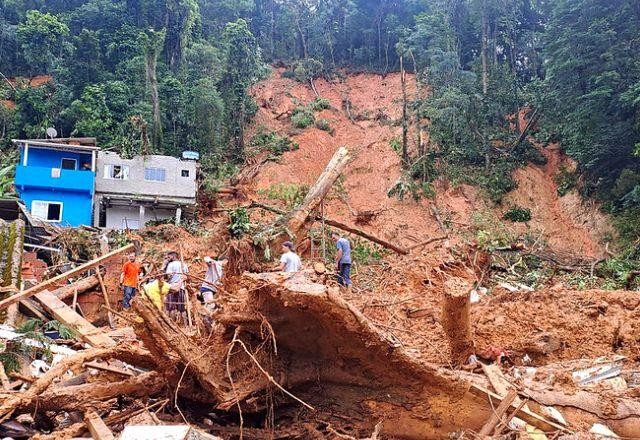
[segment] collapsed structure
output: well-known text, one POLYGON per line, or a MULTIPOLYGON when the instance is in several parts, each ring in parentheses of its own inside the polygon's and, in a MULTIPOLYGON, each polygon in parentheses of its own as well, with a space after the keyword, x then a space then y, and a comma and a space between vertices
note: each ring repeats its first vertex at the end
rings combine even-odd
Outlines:
MULTIPOLYGON (((124 246, 21 290, 13 275, 0 309, 19 304, 69 325, 84 346, 70 350, 53 344, 58 360, 52 368, 36 377, 14 372, 4 376, 0 405, 0 428, 18 437, 49 438, 73 438, 88 432, 95 439, 113 438, 111 433, 139 420, 159 426, 186 422, 224 437, 248 438, 445 438, 453 433, 489 436, 519 429, 543 437, 545 433, 560 436, 593 429, 605 435, 637 436, 640 431, 640 405, 635 398, 640 382, 629 375, 624 387, 613 383, 626 368, 622 357, 533 369, 518 364, 506 374, 500 364, 505 349, 480 350, 474 338, 470 280, 481 259, 473 257, 474 264, 443 264, 420 295, 440 295, 439 324, 447 337, 449 369, 421 359, 394 335, 397 328, 380 323, 346 300, 321 267, 294 274, 264 273, 264 257, 274 253, 282 240, 292 238, 302 244, 311 224, 320 218, 315 211, 348 162, 348 150, 339 149, 299 206, 269 223, 250 240, 230 242, 230 274, 218 296, 218 311, 203 308, 193 295, 188 307, 191 319, 188 328, 180 327, 142 295, 133 302, 134 315, 118 315, 106 293, 106 285, 119 274, 113 267, 134 245, 124 246), (119 321, 121 328, 97 328, 79 314, 74 298, 93 287, 101 289, 111 323, 119 321), (460 370, 472 357, 490 360, 469 365, 483 374, 460 370), (569 375, 569 382, 558 388, 558 379, 569 375), (610 381, 613 388, 604 391, 599 388, 610 381)), ((351 226, 336 224, 404 255, 410 252, 351 226)), ((561 348, 552 335, 541 341, 540 353, 550 353, 561 348)), ((626 336, 625 345, 637 351, 633 336, 626 336)), ((125 430, 121 438, 135 438, 136 429, 125 430)), ((194 294, 197 277, 191 281, 190 295, 194 294)), ((256 209, 271 209, 258 203, 256 209)), ((191 435, 206 437, 198 430, 191 435)), ((152 249, 139 249, 152 255, 152 249)))

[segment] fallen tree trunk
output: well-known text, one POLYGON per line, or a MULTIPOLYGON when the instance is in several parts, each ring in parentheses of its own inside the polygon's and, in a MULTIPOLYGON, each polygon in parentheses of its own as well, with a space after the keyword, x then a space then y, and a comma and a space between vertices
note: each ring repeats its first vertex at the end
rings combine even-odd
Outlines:
POLYGON ((86 362, 99 358, 105 359, 114 358, 120 359, 134 364, 139 362, 144 365, 153 365, 153 360, 146 351, 126 346, 117 346, 106 348, 95 348, 79 352, 72 356, 65 358, 32 383, 28 390, 19 394, 13 394, 2 400, 0 404, 0 422, 7 420, 15 411, 26 407, 30 407, 37 398, 57 379, 63 376, 65 372, 81 366, 86 362))
POLYGON ((100 284, 96 275, 92 275, 87 277, 80 279, 71 284, 58 288, 51 292, 60 299, 63 300, 73 297, 77 289, 77 294, 81 294, 94 289, 100 284))
MULTIPOLYGON (((334 220, 325 218, 324 220, 326 224, 335 227, 344 231, 349 232, 364 238, 368 240, 378 244, 388 249, 390 249, 401 255, 406 255, 410 252, 405 248, 403 248, 395 244, 370 234, 360 229, 353 227, 341 222, 334 220)), ((316 220, 322 220, 321 217, 316 220)))
MULTIPOLYGON (((329 225, 344 231, 354 234, 392 250, 399 254, 405 255, 409 253, 409 250, 419 246, 429 244, 426 242, 407 249, 403 248, 395 244, 368 233, 358 228, 354 227, 342 222, 321 216, 315 216, 314 221, 323 221, 329 225)), ((282 215, 287 215, 284 211, 262 203, 254 201, 249 207, 257 207, 282 215)), ((434 241, 440 240, 439 238, 431 240, 434 241)))
POLYGON ((95 383, 89 383, 75 386, 57 387, 50 388, 41 394, 26 407, 21 408, 30 410, 34 409, 59 412, 64 411, 85 411, 98 408, 104 402, 122 396, 131 398, 154 397, 160 394, 167 387, 164 379, 159 373, 152 371, 141 375, 117 382, 95 383))
POLYGON ((469 293, 471 289, 467 282, 461 279, 453 278, 446 281, 442 304, 442 326, 448 338, 450 347, 451 354, 450 358, 452 363, 456 365, 464 365, 474 350, 474 346, 472 338, 470 320, 470 300, 469 293))
POLYGON ((299 241, 303 237, 310 222, 311 213, 316 209, 327 194, 332 186, 344 169, 349 159, 348 150, 344 147, 340 147, 334 154, 325 169, 308 192, 301 204, 288 214, 281 217, 254 236, 254 242, 258 243, 263 249, 269 248, 271 255, 278 252, 280 247, 284 241, 292 239, 299 241))

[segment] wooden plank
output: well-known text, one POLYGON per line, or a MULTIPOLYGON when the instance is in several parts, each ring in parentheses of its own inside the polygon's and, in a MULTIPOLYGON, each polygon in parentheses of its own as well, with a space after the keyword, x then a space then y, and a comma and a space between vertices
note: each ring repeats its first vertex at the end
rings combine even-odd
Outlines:
POLYGON ((485 424, 481 429, 477 435, 481 438, 485 438, 491 435, 496 427, 498 425, 517 396, 517 392, 515 388, 511 388, 508 392, 504 398, 500 403, 494 412, 492 412, 490 417, 485 424))
POLYGON ((25 299, 19 302, 19 306, 27 310, 28 312, 44 322, 48 321, 47 317, 46 317, 38 307, 38 305, 31 299, 25 299))
POLYGON ((35 294, 35 296, 45 309, 54 316, 55 319, 76 331, 81 339, 96 347, 103 347, 115 345, 115 341, 92 325, 92 324, 81 316, 48 290, 44 290, 35 294))
MULTIPOLYGON (((554 432, 558 431, 563 432, 569 432, 566 427, 549 420, 530 410, 523 408, 518 410, 517 406, 512 402, 510 406, 516 410, 516 416, 529 424, 546 432, 554 432)), ((493 401, 502 402, 503 398, 500 396, 476 384, 471 384, 469 391, 473 394, 482 399, 487 401, 487 405, 491 405, 488 399, 492 399, 493 401)))
POLYGON ((83 365, 86 367, 98 369, 119 374, 126 376, 134 376, 134 373, 128 370, 116 367, 103 362, 98 362, 94 361, 92 362, 87 362, 83 365))
POLYGON ((104 283, 102 275, 99 267, 98 266, 96 273, 104 300, 107 307, 108 320, 110 325, 111 329, 115 328, 113 317, 110 311, 110 304, 105 284, 104 283))
POLYGON ((129 245, 122 247, 102 256, 81 265, 64 273, 45 281, 19 293, 10 296, 0 302, 0 310, 4 310, 9 306, 34 295, 40 292, 48 289, 76 275, 78 275, 88 270, 113 257, 128 251, 132 251, 135 248, 133 244, 129 244, 129 245))
POLYGON ((98 414, 93 411, 88 411, 85 416, 85 422, 89 431, 91 435, 94 440, 114 440, 115 437, 108 427, 98 414))
MULTIPOLYGON (((514 387, 506 378, 503 374, 500 368, 497 364, 486 365, 480 362, 480 365, 484 373, 493 387, 497 394, 503 397, 507 395, 508 391, 514 387)), ((514 405, 519 405, 522 401, 518 396, 514 400, 514 405)), ((527 410, 528 408, 526 405, 525 407, 527 410)))

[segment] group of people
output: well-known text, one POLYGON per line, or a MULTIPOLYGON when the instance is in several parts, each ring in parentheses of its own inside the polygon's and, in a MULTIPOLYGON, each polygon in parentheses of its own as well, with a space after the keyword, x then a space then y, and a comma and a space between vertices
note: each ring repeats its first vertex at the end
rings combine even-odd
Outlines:
MULTIPOLYGON (((182 261, 177 252, 171 251, 166 254, 163 269, 151 278, 143 276, 142 266, 137 262, 135 253, 129 254, 127 260, 123 265, 120 280, 123 292, 123 308, 128 310, 131 306, 131 301, 138 291, 140 284, 143 292, 158 309, 164 309, 169 315, 175 319, 181 318, 186 311, 186 283, 189 272, 187 265, 182 261)), ((203 260, 206 266, 205 276, 201 281, 199 300, 206 305, 214 306, 214 298, 222 281, 224 266, 228 260, 205 256, 203 260)), ((332 238, 336 244, 336 253, 335 260, 337 272, 337 281, 341 285, 350 289, 351 285, 350 273, 352 261, 351 256, 351 245, 349 241, 337 233, 333 233, 332 238)), ((294 244, 290 241, 285 241, 282 246, 282 254, 278 265, 274 270, 290 273, 302 270, 302 259, 296 254, 294 244)))
MULTIPOLYGON (((186 283, 189 272, 188 266, 180 258, 177 252, 171 251, 166 254, 163 269, 151 278, 144 278, 141 265, 137 262, 135 253, 129 254, 127 262, 123 265, 120 280, 123 290, 123 299, 122 304, 124 309, 130 309, 131 301, 138 291, 140 284, 143 292, 152 302, 155 306, 166 311, 172 316, 177 317, 181 314, 186 312, 186 283)), ((218 289, 223 275, 223 270, 226 260, 218 260, 206 255, 203 260, 206 266, 205 274, 201 284, 199 297, 203 304, 208 305, 213 304, 214 296, 218 289)))
MULTIPOLYGON (((350 288, 352 284, 350 276, 352 262, 351 255, 351 246, 350 241, 334 231, 332 238, 336 245, 336 250, 335 261, 337 272, 336 278, 338 283, 345 287, 350 288)), ((291 273, 300 271, 302 268, 302 263, 300 258, 295 252, 295 245, 290 241, 285 241, 282 246, 282 253, 279 264, 274 270, 291 273)))

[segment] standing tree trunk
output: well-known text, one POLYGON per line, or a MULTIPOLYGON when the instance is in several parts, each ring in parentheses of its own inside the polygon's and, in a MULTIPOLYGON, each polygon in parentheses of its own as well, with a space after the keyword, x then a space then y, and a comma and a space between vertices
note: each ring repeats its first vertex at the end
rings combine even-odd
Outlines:
POLYGON ((466 281, 458 278, 453 278, 445 281, 445 290, 442 305, 442 322, 443 328, 449 340, 451 356, 451 362, 456 365, 464 365, 467 361, 469 357, 474 351, 470 322, 470 286, 466 281))
POLYGON ((162 125, 158 87, 157 74, 157 60, 163 46, 165 38, 165 30, 158 32, 152 31, 142 34, 144 48, 146 71, 146 76, 147 84, 150 90, 150 94, 153 113, 152 140, 152 145, 157 152, 162 144, 162 125))
POLYGON ((403 168, 407 169, 409 165, 408 146, 408 117, 407 104, 406 81, 406 73, 404 69, 403 61, 403 57, 404 56, 400 55, 401 85, 402 89, 403 101, 402 131, 402 164, 403 168))
POLYGON ((483 0, 482 3, 481 17, 482 37, 481 41, 482 45, 481 50, 482 75, 482 79, 483 95, 487 96, 488 90, 488 31, 488 23, 487 10, 486 0, 483 0))

